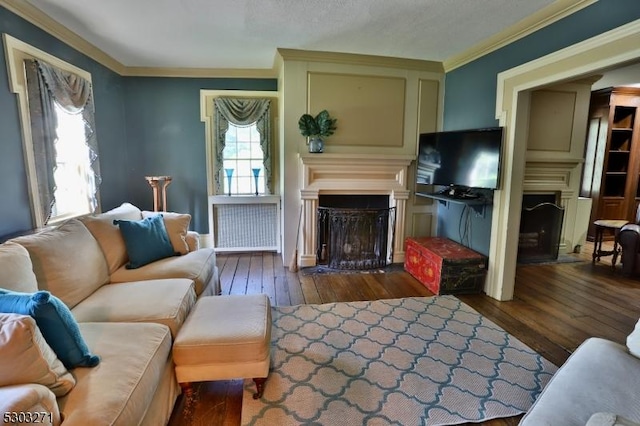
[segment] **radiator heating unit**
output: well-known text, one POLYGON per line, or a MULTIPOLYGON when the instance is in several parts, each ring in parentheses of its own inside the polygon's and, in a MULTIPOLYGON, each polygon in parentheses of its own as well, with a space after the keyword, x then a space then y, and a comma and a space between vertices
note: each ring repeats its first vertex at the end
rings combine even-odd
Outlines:
POLYGON ((217 252, 254 251, 273 251, 280 252, 280 196, 209 196, 209 212, 210 230, 212 234, 213 246, 217 252))

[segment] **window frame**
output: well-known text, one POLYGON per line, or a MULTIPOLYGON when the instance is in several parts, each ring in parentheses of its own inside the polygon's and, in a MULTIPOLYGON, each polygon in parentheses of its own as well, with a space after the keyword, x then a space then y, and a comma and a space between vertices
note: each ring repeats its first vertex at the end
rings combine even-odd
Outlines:
POLYGON ((38 59, 46 62, 65 71, 76 74, 92 83, 92 77, 90 73, 24 42, 13 37, 6 33, 2 33, 8 70, 9 84, 11 92, 17 95, 24 158, 27 181, 28 192, 31 205, 32 221, 36 229, 59 223, 74 216, 65 215, 54 218, 45 224, 40 213, 43 209, 38 196, 38 190, 36 170, 34 156, 30 117, 25 73, 23 64, 25 59, 38 59))
POLYGON ((271 157, 272 165, 272 172, 271 176, 273 187, 273 195, 278 194, 279 190, 278 181, 279 183, 280 165, 279 156, 280 149, 279 128, 277 124, 279 121, 278 117, 280 114, 279 92, 275 91, 219 90, 205 89, 200 89, 200 119, 205 125, 205 143, 207 175, 207 196, 222 195, 216 193, 214 172, 216 160, 214 146, 215 141, 214 132, 214 116, 213 99, 220 97, 249 98, 267 98, 271 100, 271 105, 272 153, 271 157))

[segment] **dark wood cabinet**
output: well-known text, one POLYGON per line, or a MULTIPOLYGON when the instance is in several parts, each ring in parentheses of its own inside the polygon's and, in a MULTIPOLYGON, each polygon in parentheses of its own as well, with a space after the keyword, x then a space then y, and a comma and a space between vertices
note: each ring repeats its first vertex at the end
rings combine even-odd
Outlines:
MULTIPOLYGON (((590 105, 589 122, 585 155, 585 163, 580 196, 593 198, 591 218, 591 222, 601 219, 609 219, 635 221, 636 208, 640 200, 640 88, 616 87, 592 92, 590 105)), ((596 233, 592 223, 588 234, 591 241, 596 233)))

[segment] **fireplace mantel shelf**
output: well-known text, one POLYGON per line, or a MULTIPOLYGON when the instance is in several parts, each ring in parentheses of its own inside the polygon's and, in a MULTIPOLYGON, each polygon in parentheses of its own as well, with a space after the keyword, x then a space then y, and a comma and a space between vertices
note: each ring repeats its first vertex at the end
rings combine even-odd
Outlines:
POLYGON ((333 161, 337 160, 348 159, 348 160, 359 159, 368 160, 366 159, 381 160, 385 159, 410 161, 415 160, 416 156, 414 155, 392 154, 391 155, 385 154, 361 153, 329 153, 325 152, 321 153, 313 153, 306 152, 298 154, 302 160, 319 160, 317 161, 329 160, 333 161))
POLYGON ((408 164, 415 159, 415 155, 393 155, 379 154, 347 153, 343 154, 333 153, 302 153, 298 155, 303 164, 336 163, 352 163, 355 161, 366 163, 373 162, 391 162, 404 164, 408 164))

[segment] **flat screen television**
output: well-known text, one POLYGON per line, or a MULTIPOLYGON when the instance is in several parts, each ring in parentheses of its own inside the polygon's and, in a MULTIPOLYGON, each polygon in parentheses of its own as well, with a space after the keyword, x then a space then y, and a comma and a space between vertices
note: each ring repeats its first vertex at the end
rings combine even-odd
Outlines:
POLYGON ((441 185, 461 189, 467 188, 498 189, 500 181, 501 151, 503 135, 503 127, 425 133, 420 135, 417 165, 417 184, 441 185))

